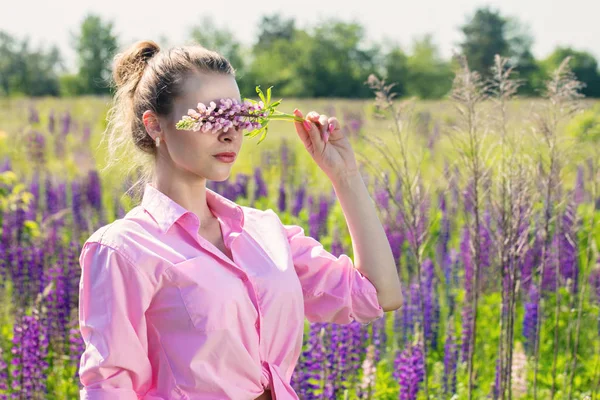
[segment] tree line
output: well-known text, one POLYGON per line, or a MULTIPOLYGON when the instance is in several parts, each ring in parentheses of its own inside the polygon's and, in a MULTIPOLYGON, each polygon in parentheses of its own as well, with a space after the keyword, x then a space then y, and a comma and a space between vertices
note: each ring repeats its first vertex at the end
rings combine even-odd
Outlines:
MULTIPOLYGON (((444 97, 450 90, 456 66, 453 59, 444 59, 430 34, 415 38, 408 49, 388 41, 367 45, 365 28, 359 23, 336 20, 319 23, 311 27, 298 27, 294 18, 285 18, 278 14, 262 16, 256 41, 250 45, 242 45, 230 30, 216 25, 212 19, 206 17, 189 29, 189 41, 199 43, 228 57, 237 71, 238 81, 243 97, 255 96, 255 85, 274 86, 278 97, 303 97, 367 98, 373 95, 365 83, 369 74, 374 73, 397 85, 393 89, 399 97, 412 96, 424 99, 436 99, 444 97)), ((88 14, 72 37, 72 47, 77 56, 77 71, 66 71, 63 57, 57 47, 32 49, 28 39, 18 39, 0 30, 0 96, 69 96, 110 94, 112 90, 110 83, 112 60, 121 47, 113 22, 104 20, 97 14, 88 14)), ((549 72, 555 69, 565 57, 571 56, 570 65, 578 80, 585 84, 582 93, 588 97, 600 97, 600 72, 597 61, 591 53, 568 47, 558 47, 544 59, 536 59, 532 54, 533 38, 527 27, 516 18, 503 16, 498 10, 483 6, 467 17, 460 29, 462 36, 460 51, 467 57, 470 67, 484 75, 488 74, 496 53, 509 58, 523 83, 519 94, 526 96, 537 96, 549 72)), ((166 42, 163 38, 156 40, 162 47, 166 42)))

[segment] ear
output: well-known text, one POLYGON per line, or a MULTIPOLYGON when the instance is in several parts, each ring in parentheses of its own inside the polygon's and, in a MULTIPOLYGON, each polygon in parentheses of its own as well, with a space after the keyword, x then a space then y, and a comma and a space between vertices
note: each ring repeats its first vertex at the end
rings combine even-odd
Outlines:
POLYGON ((142 118, 147 132, 152 137, 153 141, 158 135, 162 135, 162 130, 157 116, 154 112, 150 110, 146 110, 143 114, 142 118))

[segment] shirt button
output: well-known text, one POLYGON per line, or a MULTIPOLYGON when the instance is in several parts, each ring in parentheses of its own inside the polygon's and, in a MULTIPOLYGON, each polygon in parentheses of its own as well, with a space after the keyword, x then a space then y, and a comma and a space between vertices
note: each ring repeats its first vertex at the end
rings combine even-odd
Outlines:
POLYGON ((248 276, 243 276, 242 281, 244 282, 248 282, 249 278, 248 280, 248 276))

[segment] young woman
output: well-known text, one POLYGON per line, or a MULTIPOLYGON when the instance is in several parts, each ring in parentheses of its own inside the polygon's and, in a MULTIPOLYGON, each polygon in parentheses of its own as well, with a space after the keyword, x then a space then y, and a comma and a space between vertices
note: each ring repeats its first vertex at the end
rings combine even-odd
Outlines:
POLYGON ((336 258, 296 225, 283 225, 276 213, 238 205, 206 187, 206 180, 225 181, 242 146, 243 133, 236 129, 205 132, 175 129, 176 122, 200 102, 205 104, 225 98, 241 100, 232 65, 223 57, 198 45, 162 50, 152 41, 139 41, 117 56, 113 74, 117 88, 107 130, 109 154, 125 149, 127 156, 143 155, 145 174, 142 201, 125 216, 96 230, 84 244, 79 263, 82 269, 79 304, 81 332, 86 346, 80 362, 81 398, 99 400, 174 399, 299 399, 289 383, 302 348, 304 320, 347 324, 353 321, 367 324, 402 305, 401 288, 392 253, 372 201, 359 174, 353 151, 337 120, 311 111, 305 118, 299 110, 294 111, 305 123, 294 123, 297 134, 316 163, 330 179, 346 217, 355 252, 355 264, 346 254, 336 258))

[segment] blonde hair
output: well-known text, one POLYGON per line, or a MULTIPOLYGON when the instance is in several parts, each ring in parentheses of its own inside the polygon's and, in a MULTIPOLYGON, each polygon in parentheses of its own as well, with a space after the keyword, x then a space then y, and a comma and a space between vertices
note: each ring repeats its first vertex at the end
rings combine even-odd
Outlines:
POLYGON ((135 43, 114 57, 113 76, 115 91, 111 107, 107 114, 107 126, 100 143, 107 142, 107 156, 106 165, 100 170, 103 172, 115 166, 122 166, 122 161, 131 162, 129 169, 123 171, 129 180, 133 169, 137 171, 137 181, 126 192, 135 191, 133 197, 139 200, 145 184, 153 179, 154 171, 154 163, 157 152, 155 142, 146 131, 142 118, 143 113, 147 110, 152 110, 158 115, 171 118, 174 99, 183 93, 183 84, 187 76, 197 71, 235 75, 235 71, 228 60, 220 54, 195 44, 163 50, 154 41, 146 40, 135 43), (134 191, 137 186, 140 190, 134 191))

